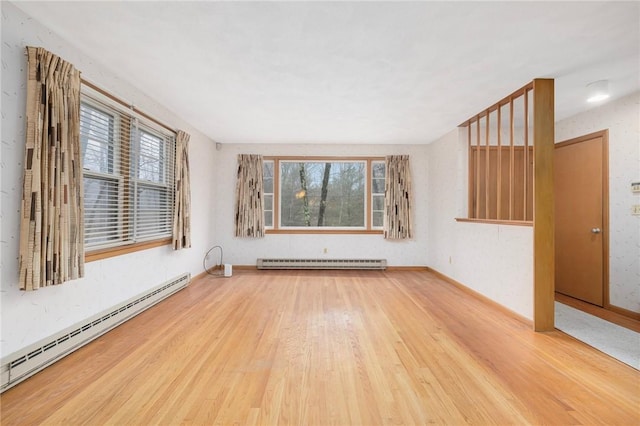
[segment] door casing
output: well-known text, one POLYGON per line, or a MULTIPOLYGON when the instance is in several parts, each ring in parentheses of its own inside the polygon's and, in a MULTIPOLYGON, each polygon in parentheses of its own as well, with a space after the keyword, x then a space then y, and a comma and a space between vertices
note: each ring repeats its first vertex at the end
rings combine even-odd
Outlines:
POLYGON ((608 130, 602 130, 555 144, 556 149, 600 138, 601 139, 602 155, 602 221, 601 228, 602 250, 602 282, 603 286, 602 305, 605 308, 610 308, 609 281, 609 193, 608 146, 608 130))

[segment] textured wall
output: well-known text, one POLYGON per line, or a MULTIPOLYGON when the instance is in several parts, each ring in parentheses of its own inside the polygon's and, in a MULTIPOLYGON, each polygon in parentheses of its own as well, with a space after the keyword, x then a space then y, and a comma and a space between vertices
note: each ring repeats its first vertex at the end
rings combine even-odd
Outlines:
POLYGON ((216 244, 223 245, 225 263, 245 265, 256 265, 256 258, 267 257, 358 258, 386 258, 390 266, 426 266, 427 232, 426 154, 427 147, 420 145, 298 145, 276 144, 259 145, 247 144, 223 144, 216 161, 216 204, 221 207, 216 209, 215 220, 217 225, 216 244), (237 157, 238 153, 289 156, 295 155, 306 156, 381 156, 395 154, 406 154, 410 155, 414 196, 414 236, 411 240, 385 241, 382 235, 365 235, 273 234, 261 239, 234 238, 234 212, 237 157), (323 252, 326 247, 329 253, 323 252))
POLYGON ((211 216, 214 195, 212 186, 215 149, 214 143, 147 96, 127 84, 108 69, 54 34, 9 3, 2 1, 2 89, 1 220, 0 255, 1 268, 2 356, 7 355, 146 290, 184 272, 201 273, 202 256, 213 239, 214 225, 211 216), (26 58, 24 54, 26 45, 41 46, 71 62, 82 72, 84 77, 168 124, 191 133, 192 212, 193 247, 176 253, 166 246, 86 264, 85 278, 31 292, 18 291, 18 261, 19 215, 22 186, 22 165, 24 153, 26 58))
POLYGON ((428 146, 428 167, 427 189, 429 209, 428 224, 429 233, 428 246, 428 265, 438 271, 527 318, 533 319, 533 239, 532 227, 456 222, 455 217, 467 217, 467 154, 466 137, 455 130, 428 146))
POLYGON ((640 216, 631 216, 631 205, 640 204, 640 194, 631 193, 630 183, 640 181, 640 91, 556 123, 556 143, 604 129, 609 129, 609 156, 610 252, 610 304, 640 313, 640 216))

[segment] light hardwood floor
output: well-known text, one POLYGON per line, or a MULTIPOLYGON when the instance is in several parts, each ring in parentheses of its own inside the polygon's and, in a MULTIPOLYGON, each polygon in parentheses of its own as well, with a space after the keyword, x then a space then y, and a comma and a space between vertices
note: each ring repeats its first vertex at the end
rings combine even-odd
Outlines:
POLYGON ((428 272, 410 271, 381 272, 369 271, 239 271, 230 279, 206 277, 5 393, 1 396, 2 424, 239 424, 292 425, 475 424, 640 424, 640 372, 601 353, 560 332, 534 333, 528 323, 486 304, 428 272))

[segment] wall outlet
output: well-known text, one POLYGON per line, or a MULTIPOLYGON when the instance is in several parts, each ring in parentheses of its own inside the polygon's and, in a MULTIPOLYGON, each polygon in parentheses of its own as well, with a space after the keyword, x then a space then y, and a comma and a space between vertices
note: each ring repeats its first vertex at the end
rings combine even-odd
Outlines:
POLYGON ((327 254, 328 252, 328 248, 323 248, 323 254, 327 254))
POLYGON ((640 193, 640 182, 632 182, 631 185, 631 189, 633 193, 640 193))
POLYGON ((633 205, 632 208, 632 215, 640 215, 640 205, 633 205))

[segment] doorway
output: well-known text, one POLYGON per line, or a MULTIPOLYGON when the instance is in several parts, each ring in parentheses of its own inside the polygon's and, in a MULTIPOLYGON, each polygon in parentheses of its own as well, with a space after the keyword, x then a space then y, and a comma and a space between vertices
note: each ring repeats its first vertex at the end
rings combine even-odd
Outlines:
POLYGON ((605 308, 609 306, 608 268, 608 131, 605 130, 555 144, 554 154, 555 231, 555 288, 556 292, 605 308))

